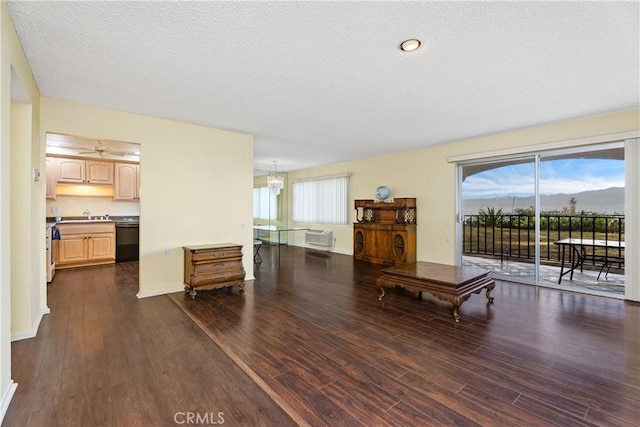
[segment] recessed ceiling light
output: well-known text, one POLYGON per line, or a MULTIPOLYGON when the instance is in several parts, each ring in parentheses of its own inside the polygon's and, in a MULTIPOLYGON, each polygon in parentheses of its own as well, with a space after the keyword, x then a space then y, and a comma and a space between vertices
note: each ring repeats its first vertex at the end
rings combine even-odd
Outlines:
POLYGON ((416 50, 421 46, 421 44, 420 40, 416 39, 409 39, 407 40, 406 40, 400 44, 400 49, 405 52, 408 52, 416 50))

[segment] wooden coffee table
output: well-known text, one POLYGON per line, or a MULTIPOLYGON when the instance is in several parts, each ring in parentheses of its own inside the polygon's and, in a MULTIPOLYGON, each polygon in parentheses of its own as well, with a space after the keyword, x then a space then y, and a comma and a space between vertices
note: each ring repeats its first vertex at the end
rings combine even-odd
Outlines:
POLYGON ((472 293, 480 293, 482 289, 486 289, 486 296, 490 304, 495 299, 489 295, 495 286, 494 280, 488 276, 490 271, 469 267, 463 267, 427 262, 417 262, 383 269, 381 277, 377 279, 377 285, 380 289, 381 293, 379 297, 380 301, 385 295, 385 288, 401 287, 411 292, 418 292, 418 298, 422 299, 422 292, 426 291, 441 300, 451 302, 453 306, 453 319, 458 323, 460 318, 459 307, 469 298, 472 293))

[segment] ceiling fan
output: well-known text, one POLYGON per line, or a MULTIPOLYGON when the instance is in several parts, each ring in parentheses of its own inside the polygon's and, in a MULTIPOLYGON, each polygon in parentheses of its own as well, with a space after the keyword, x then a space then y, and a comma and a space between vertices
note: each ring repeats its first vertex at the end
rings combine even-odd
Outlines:
POLYGON ((105 145, 102 141, 98 140, 96 145, 92 148, 80 148, 85 151, 77 152, 84 155, 91 154, 95 154, 99 155, 103 157, 110 155, 115 156, 123 156, 128 153, 116 151, 105 145))

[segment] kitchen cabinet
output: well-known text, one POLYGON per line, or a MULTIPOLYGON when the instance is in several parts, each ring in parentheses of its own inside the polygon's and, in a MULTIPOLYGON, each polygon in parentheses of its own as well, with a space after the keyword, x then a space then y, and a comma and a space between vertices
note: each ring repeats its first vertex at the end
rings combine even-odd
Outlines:
POLYGON ((58 223, 57 227, 60 231, 61 238, 58 243, 57 258, 56 268, 66 268, 93 265, 108 264, 115 262, 115 222, 110 222, 97 221, 94 223, 58 223))
POLYGON ((113 163, 101 161, 70 158, 57 158, 57 182, 64 183, 99 184, 113 185, 113 163))
POLYGON ((50 157, 46 157, 46 167, 45 171, 46 185, 46 198, 55 200, 56 198, 57 169, 56 158, 50 157))
POLYGON ((238 285, 241 293, 243 292, 245 272, 242 262, 242 245, 231 243, 212 244, 184 247, 184 275, 185 291, 189 292, 193 299, 199 289, 205 290, 228 287, 238 285))
POLYGON ((140 196, 139 186, 140 184, 140 169, 139 164, 119 163, 115 163, 114 166, 115 170, 114 183, 114 200, 139 200, 140 196))
POLYGON ((354 259, 361 260, 377 264, 396 265, 416 262, 416 198, 397 198, 392 202, 375 202, 371 200, 355 200, 356 218, 358 222, 354 224, 354 259))

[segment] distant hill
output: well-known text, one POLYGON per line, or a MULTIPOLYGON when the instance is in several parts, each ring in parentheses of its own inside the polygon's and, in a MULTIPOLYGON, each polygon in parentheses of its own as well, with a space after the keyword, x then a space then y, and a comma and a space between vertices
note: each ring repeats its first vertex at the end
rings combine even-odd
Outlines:
MULTIPOLYGON (((571 194, 540 195, 541 211, 560 211, 564 208, 569 208, 569 201, 572 197, 577 200, 576 211, 578 213, 582 211, 588 212, 614 214, 624 214, 624 188, 614 187, 602 190, 587 191, 571 194)), ((534 197, 521 197, 505 196, 504 197, 473 199, 467 199, 462 202, 463 210, 463 214, 477 214, 481 208, 486 210, 489 206, 496 209, 501 209, 506 213, 512 212, 515 209, 527 209, 534 206, 534 197)))

